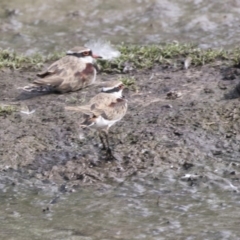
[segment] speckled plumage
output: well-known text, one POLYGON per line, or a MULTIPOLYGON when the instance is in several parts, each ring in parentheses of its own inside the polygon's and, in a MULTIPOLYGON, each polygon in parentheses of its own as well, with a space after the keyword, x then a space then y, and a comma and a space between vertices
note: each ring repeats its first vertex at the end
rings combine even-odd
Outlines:
MULTIPOLYGON (((99 93, 91 99, 87 105, 83 106, 69 106, 64 109, 81 112, 84 114, 84 121, 80 126, 87 127, 92 127, 96 129, 101 133, 102 132, 105 134, 107 143, 109 150, 108 135, 108 131, 110 127, 123 118, 127 111, 128 104, 126 99, 122 97, 123 84, 120 82, 116 82, 113 84, 109 84, 114 91, 110 93, 104 92, 99 93)), ((101 140, 104 145, 101 135, 100 136, 101 140)), ((109 86, 108 89, 109 92, 109 86)))
POLYGON ((44 71, 38 74, 39 79, 34 80, 32 84, 23 88, 23 90, 28 91, 34 91, 43 92, 45 91, 63 93, 77 91, 90 85, 94 83, 96 79, 96 70, 94 66, 94 62, 93 57, 95 58, 99 57, 92 55, 92 50, 82 47, 75 47, 67 52, 68 55, 60 59, 49 66, 46 71, 44 71))
MULTIPOLYGON (((100 117, 104 118, 107 122, 109 121, 109 124, 102 128, 108 129, 113 125, 110 122, 115 121, 113 122, 121 120, 126 113, 127 109, 127 100, 122 97, 121 95, 123 87, 123 83, 116 82, 114 83, 118 83, 118 85, 112 85, 112 89, 115 89, 115 92, 111 93, 102 92, 98 94, 91 99, 88 104, 84 106, 70 107, 66 107, 67 111, 68 110, 78 111, 84 113, 86 116, 87 122, 91 122, 94 123, 90 126, 94 126, 97 118, 100 117)), ((100 128, 102 127, 100 127, 96 124, 95 128, 100 128)))

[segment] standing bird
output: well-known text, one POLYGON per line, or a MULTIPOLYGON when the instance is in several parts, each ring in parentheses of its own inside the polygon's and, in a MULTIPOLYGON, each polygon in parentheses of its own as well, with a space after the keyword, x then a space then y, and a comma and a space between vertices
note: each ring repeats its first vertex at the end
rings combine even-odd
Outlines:
POLYGON ((94 55, 90 49, 83 47, 75 47, 68 51, 66 56, 53 63, 47 70, 36 75, 41 78, 33 81, 33 84, 21 88, 25 91, 29 92, 62 93, 70 92, 79 90, 88 86, 94 83, 96 79, 96 69, 94 65, 96 58, 101 58, 100 56, 94 55))
POLYGON ((110 127, 123 118, 127 111, 127 100, 123 98, 122 93, 124 86, 122 82, 118 81, 106 83, 105 84, 102 89, 102 92, 98 94, 91 99, 87 105, 74 107, 70 106, 65 107, 66 110, 69 110, 81 112, 84 114, 84 120, 81 124, 82 127, 88 127, 95 128, 99 132, 99 136, 104 149, 106 149, 108 154, 112 155, 109 143, 108 132, 110 127), (106 142, 104 142, 104 137, 106 142))

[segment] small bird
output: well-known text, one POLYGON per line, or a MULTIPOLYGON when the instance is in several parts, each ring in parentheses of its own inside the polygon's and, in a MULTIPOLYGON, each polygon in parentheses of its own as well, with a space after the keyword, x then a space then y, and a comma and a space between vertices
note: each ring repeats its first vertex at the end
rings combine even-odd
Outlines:
POLYGON ((101 57, 93 54, 89 48, 81 47, 75 47, 66 52, 67 55, 50 65, 47 70, 36 75, 41 78, 33 81, 33 84, 21 88, 25 91, 30 92, 45 92, 49 93, 53 92, 58 93, 64 93, 68 92, 77 91, 90 85, 94 83, 96 79, 96 74, 95 59, 101 57))
POLYGON ((95 128, 99 132, 99 136, 104 149, 108 151, 106 152, 112 156, 113 156, 110 148, 108 134, 109 128, 117 122, 123 118, 127 111, 128 104, 126 99, 122 96, 122 92, 124 87, 123 83, 119 81, 112 82, 107 82, 102 84, 102 92, 97 94, 91 99, 87 105, 74 107, 75 106, 68 106, 64 108, 67 110, 82 112, 84 115, 84 120, 81 124, 82 127, 88 127, 95 128), (106 141, 106 145, 104 141, 104 137, 106 141))

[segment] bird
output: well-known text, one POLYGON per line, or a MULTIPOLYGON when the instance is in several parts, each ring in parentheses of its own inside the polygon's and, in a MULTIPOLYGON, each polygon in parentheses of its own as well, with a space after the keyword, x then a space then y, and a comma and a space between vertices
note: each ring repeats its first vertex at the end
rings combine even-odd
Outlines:
POLYGON ((120 81, 110 81, 112 82, 99 83, 102 87, 102 92, 99 93, 92 98, 90 100, 88 104, 81 106, 66 106, 65 109, 66 110, 74 111, 83 113, 84 121, 79 125, 84 128, 88 127, 93 128, 97 130, 103 147, 103 149, 107 150, 108 154, 113 157, 109 142, 109 131, 110 127, 123 118, 127 111, 128 105, 127 101, 122 94, 124 88, 124 84, 120 81))
POLYGON ((66 52, 66 56, 58 60, 50 65, 46 70, 36 75, 40 78, 33 81, 33 84, 26 86, 20 89, 29 92, 34 92, 57 93, 65 93, 70 92, 77 91, 90 85, 94 83, 96 79, 97 70, 95 64, 95 59, 103 57, 93 54, 91 49, 84 47, 75 47, 70 50, 66 52))

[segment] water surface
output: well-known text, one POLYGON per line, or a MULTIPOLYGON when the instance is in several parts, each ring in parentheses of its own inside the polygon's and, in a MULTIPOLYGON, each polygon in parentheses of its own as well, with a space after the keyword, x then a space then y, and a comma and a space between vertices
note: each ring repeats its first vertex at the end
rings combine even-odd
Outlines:
POLYGON ((240 0, 228 0, 220 2, 215 0, 211 1, 205 1, 197 0, 193 1, 177 0, 135 0, 113 1, 93 0, 95 1, 77 0, 68 1, 62 0, 53 1, 41 0, 32 1, 28 0, 11 0, 13 1, 1 0, 0 16, 1 22, 0 30, 1 36, 0 43, 0 47, 5 48, 13 48, 29 54, 38 51, 46 52, 50 51, 68 49, 76 45, 81 45, 91 40, 101 38, 116 44, 123 42, 141 44, 159 43, 176 40, 182 42, 193 42, 198 44, 202 47, 230 47, 239 43, 239 31, 240 0))
POLYGON ((240 212, 235 210, 239 208, 239 194, 230 191, 226 192, 218 188, 212 189, 204 188, 198 189, 194 187, 183 188, 184 184, 175 179, 171 184, 164 178, 155 179, 138 176, 118 185, 104 185, 98 188, 94 187, 79 189, 74 193, 59 194, 53 191, 46 191, 34 188, 26 190, 18 186, 12 187, 0 195, 0 225, 1 239, 115 239, 232 239, 238 239, 239 235, 240 212))

